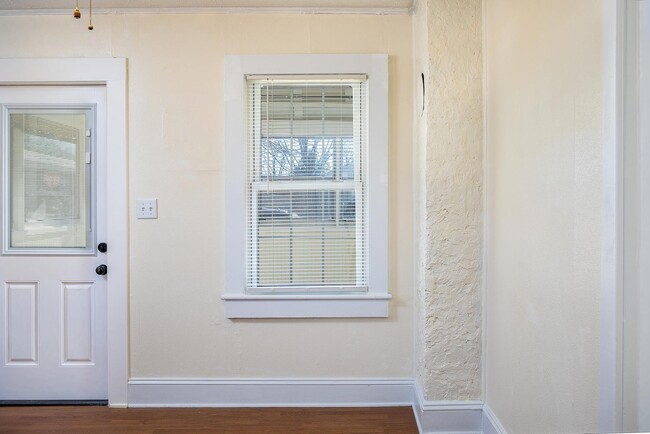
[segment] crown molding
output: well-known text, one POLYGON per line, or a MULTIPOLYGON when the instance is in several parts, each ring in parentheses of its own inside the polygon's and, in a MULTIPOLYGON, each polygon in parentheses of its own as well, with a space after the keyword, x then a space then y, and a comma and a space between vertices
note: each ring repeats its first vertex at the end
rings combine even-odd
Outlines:
MULTIPOLYGON (((93 15, 139 15, 160 14, 293 14, 316 15, 406 15, 411 14, 411 8, 317 8, 310 7, 302 8, 280 7, 189 7, 167 8, 105 8, 93 9, 93 15)), ((66 15, 72 15, 69 9, 5 9, 0 11, 0 16, 66 15)))

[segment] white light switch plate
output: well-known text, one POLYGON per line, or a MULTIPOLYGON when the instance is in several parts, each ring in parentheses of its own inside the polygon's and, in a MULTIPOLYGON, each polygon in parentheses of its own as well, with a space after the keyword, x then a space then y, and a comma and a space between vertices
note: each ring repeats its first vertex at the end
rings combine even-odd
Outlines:
POLYGON ((138 219, 157 219, 158 214, 157 205, 157 199, 136 199, 136 215, 138 219))

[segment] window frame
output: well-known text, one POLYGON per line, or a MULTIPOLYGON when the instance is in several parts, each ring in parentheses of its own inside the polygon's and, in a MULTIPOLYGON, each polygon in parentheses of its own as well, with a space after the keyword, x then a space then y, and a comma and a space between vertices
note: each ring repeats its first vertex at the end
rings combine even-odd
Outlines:
MULTIPOLYGON (((246 290, 247 294, 324 293, 348 292, 358 293, 367 292, 366 276, 367 270, 367 253, 363 239, 367 239, 367 226, 362 217, 366 214, 365 208, 366 200, 356 198, 364 198, 363 192, 367 188, 366 170, 361 168, 361 162, 365 155, 364 151, 367 146, 368 138, 362 139, 361 126, 368 122, 360 117, 367 114, 367 98, 364 98, 364 111, 360 110, 361 96, 367 92, 367 74, 347 78, 337 74, 320 77, 304 74, 287 79, 282 76, 272 75, 252 78, 253 84, 249 83, 251 77, 247 75, 247 88, 249 92, 246 96, 249 107, 247 122, 249 128, 253 125, 253 130, 246 130, 249 140, 247 152, 256 155, 263 155, 261 136, 263 132, 261 125, 261 110, 253 110, 249 101, 255 100, 253 107, 261 107, 261 88, 267 83, 266 78, 274 79, 288 87, 292 84, 303 86, 310 80, 317 86, 324 82, 340 79, 351 87, 354 98, 352 143, 356 162, 353 177, 349 179, 340 178, 340 159, 337 159, 334 177, 325 179, 301 178, 289 180, 280 178, 276 179, 264 179, 261 166, 247 155, 249 165, 248 170, 247 185, 250 190, 251 198, 246 218, 257 214, 259 193, 280 191, 289 192, 303 192, 317 190, 323 192, 338 192, 351 190, 355 192, 355 262, 356 284, 320 285, 261 285, 247 286, 246 290), (251 150, 250 136, 254 137, 251 150), (251 96, 250 89, 255 89, 251 96)), ((253 265, 258 263, 257 247, 260 239, 251 235, 258 230, 259 220, 253 218, 250 222, 249 236, 251 237, 253 265)), ((252 280, 257 281, 256 267, 252 267, 252 280)), ((247 263, 247 271, 251 272, 250 263, 247 263)))
POLYGON ((0 157, 2 164, 2 180, 3 184, 2 197, 2 249, 2 255, 31 256, 91 256, 96 254, 96 218, 94 210, 96 209, 96 168, 94 162, 89 163, 85 160, 96 153, 96 104, 66 103, 53 104, 49 103, 41 104, 4 104, 1 108, 0 130, 2 131, 0 157), (14 113, 23 113, 27 114, 31 112, 41 114, 66 114, 83 112, 86 118, 86 131, 94 132, 89 136, 84 132, 83 136, 85 140, 84 149, 84 157, 85 165, 84 170, 87 186, 85 193, 86 206, 84 212, 84 218, 86 226, 86 245, 82 247, 42 247, 12 246, 12 226, 13 220, 11 216, 13 209, 12 199, 13 195, 13 184, 11 168, 12 157, 10 116, 14 113))
POLYGON ((390 296, 388 289, 388 57, 384 54, 342 55, 227 55, 224 60, 225 72, 224 92, 225 108, 225 246, 224 291, 222 296, 228 318, 347 317, 387 317, 390 296), (366 176, 367 250, 367 292, 339 293, 251 294, 246 291, 247 190, 247 150, 246 133, 247 75, 286 75, 290 74, 303 75, 344 74, 365 74, 368 78, 368 140, 366 176))

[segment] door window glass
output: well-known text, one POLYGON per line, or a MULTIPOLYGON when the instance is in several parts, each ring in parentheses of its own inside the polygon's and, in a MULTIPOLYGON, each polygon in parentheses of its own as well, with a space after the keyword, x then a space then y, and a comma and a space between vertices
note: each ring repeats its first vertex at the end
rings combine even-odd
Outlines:
POLYGON ((5 198, 6 216, 8 223, 8 250, 58 249, 69 250, 87 249, 90 245, 90 203, 91 193, 90 144, 90 109, 41 110, 35 109, 8 109, 8 145, 5 150, 8 166, 5 178, 8 184, 8 205, 5 198))

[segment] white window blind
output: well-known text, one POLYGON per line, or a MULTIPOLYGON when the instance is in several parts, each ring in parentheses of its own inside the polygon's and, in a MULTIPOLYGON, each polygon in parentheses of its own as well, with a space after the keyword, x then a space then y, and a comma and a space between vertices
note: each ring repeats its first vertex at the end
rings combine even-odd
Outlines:
POLYGON ((253 293, 338 292, 367 291, 366 163, 368 102, 366 76, 256 76, 247 78, 247 289, 253 293))

